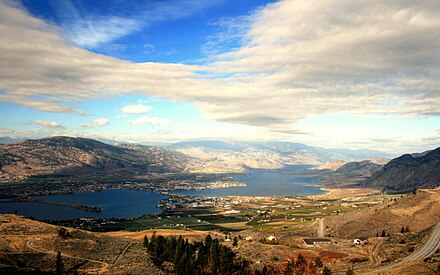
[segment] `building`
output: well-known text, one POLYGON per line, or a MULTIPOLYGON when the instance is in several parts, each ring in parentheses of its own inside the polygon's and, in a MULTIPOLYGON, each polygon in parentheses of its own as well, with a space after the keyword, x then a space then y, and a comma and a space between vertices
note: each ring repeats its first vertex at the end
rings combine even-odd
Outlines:
POLYGON ((330 244, 332 243, 330 239, 320 238, 310 238, 308 239, 303 239, 303 240, 307 245, 311 246, 315 246, 319 244, 330 244))

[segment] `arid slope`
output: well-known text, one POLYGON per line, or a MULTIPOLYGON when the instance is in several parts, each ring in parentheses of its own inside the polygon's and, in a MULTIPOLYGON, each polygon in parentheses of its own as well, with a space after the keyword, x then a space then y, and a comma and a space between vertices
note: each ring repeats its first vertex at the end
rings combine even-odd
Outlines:
POLYGON ((326 234, 333 235, 344 238, 369 237, 374 237, 377 233, 381 234, 382 230, 392 233, 400 232, 401 228, 408 226, 411 232, 419 232, 428 228, 440 221, 440 188, 435 189, 419 190, 416 195, 412 194, 406 195, 394 202, 385 203, 367 208, 368 209, 332 216, 325 219, 326 229, 326 234))

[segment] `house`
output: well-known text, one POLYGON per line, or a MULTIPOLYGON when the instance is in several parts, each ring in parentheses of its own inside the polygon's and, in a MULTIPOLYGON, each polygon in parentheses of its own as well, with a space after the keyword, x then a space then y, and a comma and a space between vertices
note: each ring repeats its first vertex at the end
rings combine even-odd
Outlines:
POLYGON ((272 236, 267 237, 267 240, 271 242, 276 240, 276 237, 271 235, 272 236))
POLYGON ((319 244, 330 244, 332 243, 330 239, 320 238, 310 238, 308 239, 303 239, 303 240, 307 245, 311 246, 315 246, 319 244))
POLYGON ((359 245, 364 244, 368 242, 368 239, 365 237, 359 237, 358 239, 354 239, 353 242, 354 245, 359 245))

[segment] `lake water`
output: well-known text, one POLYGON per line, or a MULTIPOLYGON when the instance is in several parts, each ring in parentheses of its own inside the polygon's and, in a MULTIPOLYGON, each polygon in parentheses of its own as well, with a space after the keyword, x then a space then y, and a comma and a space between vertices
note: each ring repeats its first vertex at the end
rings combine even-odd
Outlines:
POLYGON ((293 196, 312 195, 325 193, 319 187, 310 185, 319 183, 319 179, 304 176, 289 174, 281 171, 252 171, 244 175, 235 178, 234 181, 246 183, 247 187, 236 187, 217 189, 193 190, 177 190, 172 192, 177 194, 197 196, 201 195, 206 196, 213 196, 217 197, 226 196, 293 196))
POLYGON ((76 204, 92 206, 98 206, 102 208, 102 213, 87 212, 79 209, 67 207, 50 205, 43 203, 22 202, 0 203, 0 213, 13 213, 16 209, 19 215, 32 216, 37 219, 42 220, 52 220, 71 219, 81 217, 109 218, 113 217, 117 218, 138 217, 145 214, 156 214, 162 211, 155 206, 166 196, 158 193, 134 190, 113 189, 96 192, 77 193, 64 195, 50 195, 37 197, 44 200, 72 204, 76 204))
MULTIPOLYGON (((68 207, 50 205, 42 203, 20 202, 4 203, 0 203, 0 213, 14 213, 16 209, 20 215, 31 216, 40 220, 52 220, 71 219, 81 217, 109 218, 113 217, 117 218, 138 217, 145 214, 156 214, 162 211, 155 206, 166 196, 158 193, 134 190, 114 189, 97 192, 81 193, 77 193, 65 195, 51 195, 38 197, 44 200, 72 204, 76 204, 92 206, 98 206, 102 208, 102 213, 86 212, 82 210, 68 207)), ((319 188, 310 184, 317 184, 317 179, 303 176, 289 174, 277 171, 272 172, 268 171, 252 171, 247 174, 242 176, 236 177, 235 181, 246 183, 247 187, 235 187, 218 189, 194 190, 180 190, 173 193, 187 195, 222 196, 232 196, 236 195, 245 196, 269 196, 273 195, 282 196, 312 195, 325 193, 319 188)))

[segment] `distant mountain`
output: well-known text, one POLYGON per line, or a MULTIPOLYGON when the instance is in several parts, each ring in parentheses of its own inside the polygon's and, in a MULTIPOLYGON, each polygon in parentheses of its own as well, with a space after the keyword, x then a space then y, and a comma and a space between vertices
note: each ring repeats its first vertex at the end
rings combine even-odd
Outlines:
POLYGON ((334 161, 330 161, 323 164, 317 167, 313 168, 315 170, 324 170, 335 171, 342 166, 347 163, 347 161, 341 160, 336 160, 334 161))
POLYGON ((169 147, 201 161, 198 163, 192 163, 191 169, 199 171, 206 170, 213 172, 242 172, 249 168, 258 169, 277 169, 299 165, 309 165, 316 166, 330 161, 339 160, 349 161, 360 160, 373 157, 389 157, 389 155, 380 151, 366 150, 328 149, 319 147, 309 146, 301 143, 281 142, 229 142, 210 140, 204 140, 200 141, 192 141, 175 143, 169 147), (202 166, 198 166, 201 162, 202 166))
POLYGON ((369 177, 383 167, 383 165, 377 164, 369 160, 363 160, 365 161, 355 162, 350 162, 343 165, 336 170, 337 173, 348 174, 352 175, 369 177))
POLYGON ((183 155, 163 148, 138 145, 130 145, 114 146, 90 139, 66 137, 53 137, 35 140, 28 140, 18 143, 0 144, 0 181, 10 181, 20 179, 30 176, 53 174, 78 176, 91 175, 102 175, 107 176, 118 175, 128 175, 132 176, 141 175, 152 172, 182 172, 190 158, 183 155))
POLYGON ((383 188, 390 191, 410 191, 419 188, 432 188, 440 185, 440 147, 434 150, 419 154, 406 154, 394 159, 389 162, 381 169, 375 173, 374 173, 372 177, 361 183, 362 186, 383 188))
POLYGON ((228 142, 216 140, 199 140, 197 141, 184 141, 172 144, 170 147, 175 149, 180 148, 188 148, 201 147, 213 150, 221 150, 240 151, 244 150, 247 146, 244 143, 240 142, 228 142))
POLYGON ((25 139, 16 138, 4 137, 0 137, 0 144, 7 144, 17 142, 24 140, 25 139))

